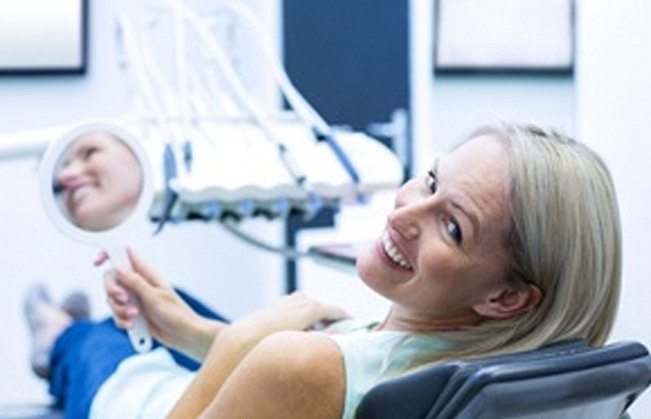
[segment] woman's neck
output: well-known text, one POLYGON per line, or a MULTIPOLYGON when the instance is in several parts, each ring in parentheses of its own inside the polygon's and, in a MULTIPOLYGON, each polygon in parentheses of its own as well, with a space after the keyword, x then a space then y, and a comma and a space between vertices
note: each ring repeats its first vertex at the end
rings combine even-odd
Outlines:
POLYGON ((402 331, 418 333, 425 333, 441 331, 449 331, 456 330, 460 328, 475 325, 481 322, 482 318, 474 312, 462 313, 445 317, 437 317, 420 312, 405 309, 394 305, 390 309, 386 317, 374 330, 385 330, 402 331))

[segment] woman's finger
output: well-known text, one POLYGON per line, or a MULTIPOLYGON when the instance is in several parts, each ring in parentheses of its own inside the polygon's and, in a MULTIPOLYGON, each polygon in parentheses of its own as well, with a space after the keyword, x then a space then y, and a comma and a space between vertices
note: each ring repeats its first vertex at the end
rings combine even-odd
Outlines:
POLYGON ((125 290, 121 289, 114 289, 116 290, 111 290, 107 291, 107 295, 110 300, 114 302, 116 303, 114 304, 124 305, 129 303, 129 296, 127 292, 125 290))
POLYGON ((133 271, 129 270, 124 270, 120 268, 116 270, 116 278, 118 286, 121 284, 127 289, 133 292, 141 298, 145 298, 155 291, 152 288, 156 286, 147 281, 144 277, 133 271))
POLYGON ((98 267, 104 264, 108 259, 108 254, 105 252, 103 251, 98 254, 93 262, 94 266, 98 267))
POLYGON ((116 326, 121 329, 130 329, 132 328, 134 324, 132 321, 128 320, 124 320, 120 318, 114 316, 113 320, 116 326))
POLYGON ((326 303, 320 302, 320 314, 323 320, 333 321, 342 319, 351 318, 350 313, 338 306, 326 303))
POLYGON ((165 285, 165 283, 154 270, 147 265, 133 250, 129 248, 127 250, 130 261, 132 265, 133 270, 136 272, 148 282, 155 286, 160 286, 165 285))
POLYGON ((113 299, 122 303, 128 302, 129 298, 128 291, 122 286, 118 282, 117 271, 113 269, 104 272, 104 277, 105 291, 108 296, 113 299))
POLYGON ((133 306, 116 303, 109 298, 107 301, 113 313, 113 317, 115 322, 118 327, 123 328, 129 328, 133 326, 134 319, 138 314, 138 309, 133 306))

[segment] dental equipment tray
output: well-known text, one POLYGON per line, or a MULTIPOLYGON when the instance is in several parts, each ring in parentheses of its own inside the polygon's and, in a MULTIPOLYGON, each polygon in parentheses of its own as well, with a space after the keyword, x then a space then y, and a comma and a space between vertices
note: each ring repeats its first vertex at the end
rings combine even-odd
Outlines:
POLYGON ((300 168, 306 183, 300 184, 283 163, 276 144, 267 140, 259 129, 249 124, 224 124, 204 125, 204 137, 191 142, 191 162, 185 159, 187 151, 180 144, 175 147, 176 178, 165 178, 163 145, 159 142, 145 143, 154 169, 155 198, 150 213, 153 220, 164 217, 170 194, 175 197, 173 207, 167 209, 166 219, 173 221, 188 219, 218 220, 230 216, 238 219, 255 216, 273 218, 285 216, 291 212, 303 214, 308 220, 323 208, 335 208, 342 204, 362 203, 377 191, 397 188, 403 180, 403 167, 397 156, 387 147, 364 133, 341 130, 335 132, 335 139, 359 178, 354 179, 328 143, 317 140, 309 129, 289 120, 280 120, 274 124, 274 130, 290 153, 293 164, 300 168))

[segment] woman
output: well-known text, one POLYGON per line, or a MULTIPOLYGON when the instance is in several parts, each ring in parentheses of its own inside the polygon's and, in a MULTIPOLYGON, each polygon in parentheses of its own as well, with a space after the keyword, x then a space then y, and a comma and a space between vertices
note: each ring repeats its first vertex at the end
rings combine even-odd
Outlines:
POLYGON ((153 353, 125 360, 94 397, 92 412, 99 417, 112 412, 132 412, 143 407, 145 415, 166 399, 176 401, 168 417, 317 418, 351 418, 364 393, 377 382, 431 362, 531 349, 563 339, 583 338, 595 346, 603 343, 611 329, 617 304, 620 284, 620 231, 615 192, 607 169, 600 158, 582 144, 538 126, 501 125, 481 128, 448 155, 437 160, 427 174, 407 182, 398 192, 385 229, 378 242, 358 259, 358 274, 367 285, 393 302, 386 317, 377 324, 359 324, 350 320, 338 321, 323 331, 306 332, 314 323, 345 318, 341 311, 298 295, 287 296, 274 306, 229 325, 198 316, 137 256, 131 253, 133 271, 118 271, 106 285, 118 326, 128 328, 137 311, 127 299, 127 288, 139 297, 153 334, 166 344, 202 362, 198 371, 180 380, 161 378, 158 385, 147 387, 148 405, 119 399, 125 388, 137 389, 147 368, 138 367, 157 355, 153 353))
POLYGON ((69 218, 80 228, 91 231, 103 231, 116 226, 132 212, 139 198, 142 186, 142 173, 137 159, 126 144, 111 134, 102 132, 94 132, 82 136, 72 143, 56 176, 55 182, 62 194, 62 201, 69 218))

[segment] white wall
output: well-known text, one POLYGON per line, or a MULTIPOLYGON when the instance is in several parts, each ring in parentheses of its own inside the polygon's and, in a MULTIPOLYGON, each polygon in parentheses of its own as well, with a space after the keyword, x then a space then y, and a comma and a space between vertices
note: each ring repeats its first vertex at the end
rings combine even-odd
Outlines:
MULTIPOLYGON (((0 372, 0 405, 28 400, 43 400, 46 396, 46 388, 28 369, 29 340, 22 313, 22 297, 28 284, 41 279, 49 284, 54 297, 58 299, 73 288, 85 290, 92 296, 96 318, 107 314, 99 273, 90 264, 97 251, 92 247, 72 242, 51 226, 42 209, 38 194, 37 157, 11 160, 0 160, 0 196, 4 197, 0 210, 0 288, 0 372)), ((161 1, 90 0, 90 60, 88 74, 84 76, 30 77, 0 77, 0 135, 24 129, 31 129, 75 122, 90 117, 120 116, 131 107, 131 103, 117 65, 114 37, 114 18, 123 13, 135 19, 144 17, 152 5, 162 5, 161 1)), ((229 316, 238 317, 263 305, 282 292, 284 276, 282 262, 277 256, 263 253, 232 237, 215 223, 196 222, 176 226, 170 225, 156 238, 142 237, 134 241, 134 247, 169 281, 199 295, 229 316)), ((252 0, 270 28, 270 40, 278 36, 278 2, 252 0)), ((255 234, 263 234, 271 242, 278 242, 281 237, 279 224, 252 220, 244 226, 255 234)), ((261 92, 274 90, 268 86, 268 75, 251 66, 251 74, 258 73, 261 92)), ((200 8, 210 4, 210 0, 198 0, 190 2, 200 8)))
MULTIPOLYGON (((651 191, 649 169, 649 161, 651 154, 651 132, 649 125, 651 90, 651 49, 649 45, 651 30, 647 19, 651 14, 651 3, 637 0, 622 0, 615 2, 600 2, 581 0, 579 6, 579 40, 580 44, 577 79, 578 129, 579 135, 601 153, 611 170, 618 193, 624 239, 623 294, 612 340, 638 340, 651 348, 651 330, 648 324, 651 313, 649 302, 651 295, 651 267, 649 263, 651 228, 651 191)), ((649 391, 634 405, 633 418, 647 418, 651 409, 651 395, 649 391)))
POLYGON ((461 137, 480 124, 497 120, 538 121, 550 124, 570 134, 575 134, 575 87, 574 78, 570 76, 551 77, 537 75, 523 76, 455 75, 436 75, 432 72, 435 28, 433 5, 432 1, 411 0, 412 62, 412 87, 411 92, 415 157, 414 167, 416 171, 423 171, 431 165, 434 154, 444 152, 457 143, 461 137))
MULTIPOLYGON (((144 26, 148 19, 170 4, 172 0, 89 0, 90 18, 89 48, 90 60, 87 74, 83 76, 71 75, 25 77, 17 76, 0 76, 0 133, 21 129, 30 129, 36 126, 61 124, 97 116, 120 116, 132 106, 123 72, 118 67, 118 50, 116 46, 116 18, 123 15, 131 19, 135 27, 144 26)), ((263 23, 268 31, 271 45, 277 44, 280 34, 279 23, 279 0, 243 0, 254 6, 256 12, 263 17, 263 23)), ((247 57, 245 50, 237 54, 243 61, 242 66, 248 81, 255 83, 255 90, 261 97, 270 98, 275 92, 268 72, 260 71, 252 57, 247 57)), ((198 11, 213 10, 215 2, 210 0, 187 0, 183 2, 198 11)))

